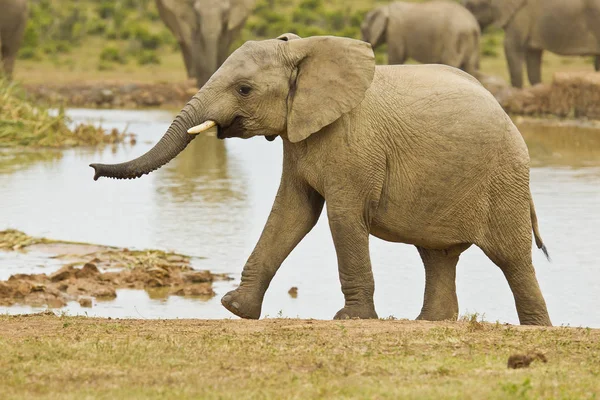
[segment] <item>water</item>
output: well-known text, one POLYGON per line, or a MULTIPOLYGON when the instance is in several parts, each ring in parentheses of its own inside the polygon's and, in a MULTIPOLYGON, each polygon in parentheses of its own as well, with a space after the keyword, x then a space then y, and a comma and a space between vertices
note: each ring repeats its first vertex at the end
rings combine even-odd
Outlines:
MULTIPOLYGON (((100 180, 94 183, 89 162, 119 162, 141 155, 162 135, 172 119, 171 113, 159 111, 71 110, 70 115, 77 121, 102 121, 105 127, 126 128, 138 134, 138 144, 100 150, 78 149, 22 161, 0 174, 0 229, 15 228, 32 235, 134 248, 158 248, 195 256, 195 268, 231 273, 237 280, 215 284, 216 297, 207 301, 180 298, 152 299, 143 291, 121 290, 113 302, 96 302, 92 309, 82 309, 74 302, 64 309, 71 314, 142 318, 227 318, 233 315, 220 306, 219 297, 236 285, 243 266, 259 236, 269 212, 279 183, 282 154, 281 141, 268 142, 262 138, 221 141, 208 137, 199 137, 171 163, 148 176, 132 181, 100 180)), ((600 235, 600 130, 569 128, 547 128, 534 125, 520 127, 529 145, 532 159, 531 184, 543 238, 551 253, 552 262, 548 263, 539 251, 534 251, 534 264, 554 325, 600 327, 600 259, 597 254, 600 235)), ((338 279, 336 257, 326 218, 323 214, 319 223, 290 255, 273 281, 265 298, 262 315, 330 319, 344 303, 338 279), (294 300, 287 293, 291 286, 298 286, 298 297, 294 300)), ((424 286, 424 272, 418 253, 412 246, 388 243, 371 237, 371 252, 376 284, 375 304, 380 317, 414 318, 420 311, 424 286)), ((462 256, 458 266, 457 287, 461 313, 479 312, 489 321, 518 323, 512 295, 500 270, 473 246, 462 256)), ((58 268, 57 263, 40 255, 0 254, 0 279, 16 272, 51 272, 58 268)), ((26 305, 0 309, 10 313, 38 311, 26 305)))

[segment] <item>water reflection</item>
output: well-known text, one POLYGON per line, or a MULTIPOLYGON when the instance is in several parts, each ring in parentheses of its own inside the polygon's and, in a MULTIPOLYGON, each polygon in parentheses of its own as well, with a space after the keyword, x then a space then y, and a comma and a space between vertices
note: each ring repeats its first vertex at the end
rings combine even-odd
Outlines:
POLYGON ((183 202, 192 200, 210 202, 208 203, 233 201, 240 202, 245 198, 245 186, 244 182, 232 177, 228 170, 227 153, 225 142, 214 137, 199 135, 181 155, 177 157, 163 168, 159 176, 160 184, 157 188, 158 193, 172 197, 169 201, 183 202))
POLYGON ((538 123, 523 123, 517 125, 528 145, 532 167, 546 167, 553 166, 579 168, 593 166, 600 166, 600 130, 575 126, 551 126, 538 123))

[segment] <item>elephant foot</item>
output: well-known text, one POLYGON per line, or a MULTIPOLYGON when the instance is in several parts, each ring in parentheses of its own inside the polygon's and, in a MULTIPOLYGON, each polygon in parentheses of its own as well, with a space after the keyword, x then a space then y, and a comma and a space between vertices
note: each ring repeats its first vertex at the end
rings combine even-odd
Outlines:
POLYGON ((335 320, 350 319, 358 318, 359 319, 378 319, 378 316, 372 304, 367 306, 347 306, 338 311, 335 315, 333 319, 335 320))
POLYGON ((415 320, 436 321, 456 321, 458 317, 458 312, 450 311, 452 312, 423 312, 423 310, 415 320))
POLYGON ((242 318, 249 319, 259 319, 261 313, 262 301, 257 300, 256 297, 239 291, 239 288, 229 292, 222 297, 221 302, 225 308, 234 314, 242 318))

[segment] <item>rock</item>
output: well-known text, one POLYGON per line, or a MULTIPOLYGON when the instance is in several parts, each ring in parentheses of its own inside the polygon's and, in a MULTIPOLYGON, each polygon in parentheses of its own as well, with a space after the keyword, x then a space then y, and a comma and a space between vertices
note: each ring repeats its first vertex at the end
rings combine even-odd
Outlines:
POLYGON ((173 293, 177 295, 190 296, 196 296, 201 297, 212 296, 216 295, 211 286, 207 285, 196 285, 189 287, 185 287, 177 290, 173 293))
POLYGON ((171 263, 181 263, 186 261, 186 259, 184 257, 176 255, 170 255, 166 257, 166 260, 171 263))
POLYGON ((80 297, 78 301, 81 306, 82 307, 91 308, 92 306, 92 298, 88 297, 80 297))
POLYGON ((213 278, 212 274, 208 271, 192 271, 190 272, 186 272, 181 274, 182 277, 185 282, 198 283, 203 283, 212 282, 213 278))
POLYGON ((297 298, 298 292, 298 288, 294 286, 289 289, 288 294, 293 298, 297 298))
POLYGON ((31 292, 44 292, 46 291, 46 287, 44 284, 40 284, 36 283, 31 285, 31 292))

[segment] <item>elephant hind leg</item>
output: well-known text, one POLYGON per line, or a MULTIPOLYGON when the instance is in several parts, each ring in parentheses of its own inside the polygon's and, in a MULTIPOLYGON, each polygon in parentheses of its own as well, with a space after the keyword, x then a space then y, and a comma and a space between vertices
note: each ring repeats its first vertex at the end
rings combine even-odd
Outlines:
POLYGON ((543 51, 539 49, 528 49, 526 53, 526 65, 529 82, 530 81, 531 86, 541 83, 541 71, 542 55, 543 51))
POLYGON ((436 250, 417 247, 425 268, 426 281, 423 306, 417 320, 427 320, 431 321, 448 320, 456 320, 458 316, 458 304, 455 281, 456 277, 456 267, 460 254, 470 246, 470 244, 459 245, 445 250, 436 250))
POLYGON ((495 212, 490 221, 490 230, 483 243, 478 245, 491 260, 501 269, 507 280, 513 294, 519 319, 522 325, 540 325, 551 326, 551 324, 546 305, 537 280, 531 256, 532 246, 531 221, 529 215, 529 210, 524 207, 514 206, 513 210, 507 209, 495 212))

